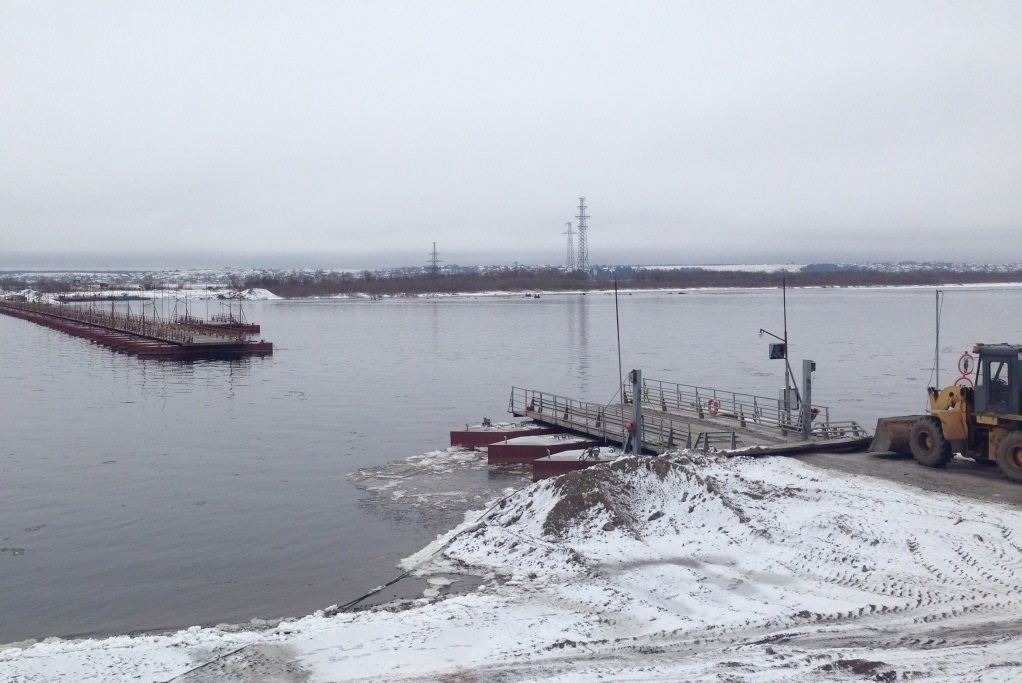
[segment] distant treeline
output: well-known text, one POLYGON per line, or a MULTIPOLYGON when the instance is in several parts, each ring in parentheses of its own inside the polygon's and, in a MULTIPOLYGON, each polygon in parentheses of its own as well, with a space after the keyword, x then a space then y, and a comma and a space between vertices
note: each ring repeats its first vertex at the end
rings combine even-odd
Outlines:
POLYGON ((382 275, 368 271, 361 273, 313 273, 297 271, 289 273, 267 273, 246 277, 244 286, 265 288, 282 297, 306 297, 363 294, 377 296, 468 293, 492 291, 532 292, 539 291, 610 290, 616 277, 620 287, 637 289, 726 287, 755 288, 779 287, 784 277, 789 287, 914 286, 1022 282, 1022 270, 999 272, 972 271, 962 272, 941 269, 900 272, 861 269, 785 272, 714 271, 695 268, 677 269, 639 269, 621 267, 594 269, 593 273, 566 272, 558 268, 533 268, 471 273, 427 273, 382 275))
POLYGON ((644 283, 636 286, 647 287, 693 288, 704 287, 773 287, 781 285, 782 277, 790 287, 850 287, 873 286, 933 286, 963 284, 1022 282, 1022 270, 1004 272, 933 270, 896 271, 851 269, 834 271, 803 271, 782 273, 691 270, 677 271, 655 270, 637 271, 633 283, 644 283))
POLYGON ((480 273, 431 274, 426 273, 384 275, 368 271, 357 274, 349 273, 325 273, 313 274, 306 272, 279 273, 251 275, 245 279, 244 286, 265 288, 282 297, 304 297, 365 294, 382 296, 467 293, 489 291, 513 291, 517 292, 579 290, 593 289, 591 278, 582 272, 567 273, 555 268, 531 268, 480 273))
MULTIPOLYGON (((265 288, 282 297, 308 297, 361 294, 375 296, 471 293, 491 291, 528 292, 587 291, 612 289, 616 278, 620 287, 636 289, 755 288, 779 287, 784 277, 790 287, 913 286, 1022 282, 1022 269, 999 271, 971 270, 960 271, 950 268, 921 268, 913 270, 893 270, 824 264, 802 268, 795 272, 716 271, 698 268, 650 269, 627 267, 596 267, 590 273, 568 272, 556 267, 529 267, 482 270, 461 269, 454 273, 394 272, 267 271, 242 277, 233 274, 228 281, 231 286, 265 288)), ((32 278, 0 276, 0 289, 11 291, 30 289, 48 293, 62 293, 75 289, 68 280, 51 277, 32 278)), ((143 288, 152 288, 152 275, 141 280, 143 288)))

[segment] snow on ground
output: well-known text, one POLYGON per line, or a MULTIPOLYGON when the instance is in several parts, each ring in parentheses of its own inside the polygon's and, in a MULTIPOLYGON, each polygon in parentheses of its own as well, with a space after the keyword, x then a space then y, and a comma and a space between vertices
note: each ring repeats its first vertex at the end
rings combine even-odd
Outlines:
POLYGON ((29 289, 6 293, 4 297, 20 297, 30 301, 39 301, 49 303, 61 303, 60 296, 65 296, 67 301, 80 300, 84 302, 90 301, 90 297, 103 296, 105 301, 110 298, 145 299, 158 300, 162 299, 195 300, 217 299, 222 300, 275 300, 283 298, 263 288, 251 288, 238 290, 222 289, 202 289, 184 288, 182 289, 112 289, 84 292, 73 292, 65 294, 43 293, 29 289))
POLYGON ((635 269, 644 270, 669 270, 696 269, 708 271, 729 272, 766 272, 771 273, 784 271, 789 272, 799 272, 806 264, 712 264, 710 265, 667 265, 639 266, 635 269))
POLYGON ((450 593, 445 580, 433 580, 427 596, 411 604, 329 616, 331 611, 260 627, 195 628, 167 635, 24 644, 0 650, 0 679, 16 681, 206 681, 239 680, 307 681, 721 681, 758 683, 847 680, 1012 681, 1022 680, 1022 660, 1017 643, 1022 627, 1022 512, 1014 508, 928 492, 893 483, 821 470, 790 459, 707 456, 679 452, 662 457, 622 458, 614 463, 530 485, 501 499, 479 519, 471 520, 417 567, 419 574, 436 579, 460 575, 482 576, 483 586, 463 594, 450 593))
POLYGON ((605 461, 614 460, 622 456, 622 452, 619 447, 611 446, 594 446, 588 448, 564 451, 546 456, 550 460, 574 461, 593 460, 603 460, 605 461))
POLYGON ((536 446, 559 445, 574 443, 584 443, 592 441, 592 437, 580 436, 572 434, 562 433, 557 434, 535 435, 513 437, 500 442, 500 444, 517 445, 526 446, 531 445, 536 446))
MULTIPOLYGON (((176 299, 203 300, 207 299, 240 300, 269 300, 282 298, 263 288, 250 288, 237 290, 217 288, 206 289, 190 288, 180 289, 151 289, 103 290, 99 292, 79 292, 67 294, 68 299, 72 300, 77 297, 87 301, 90 296, 100 295, 106 297, 130 297, 150 299, 176 299)), ((53 301, 57 301, 57 295, 49 295, 53 301)))

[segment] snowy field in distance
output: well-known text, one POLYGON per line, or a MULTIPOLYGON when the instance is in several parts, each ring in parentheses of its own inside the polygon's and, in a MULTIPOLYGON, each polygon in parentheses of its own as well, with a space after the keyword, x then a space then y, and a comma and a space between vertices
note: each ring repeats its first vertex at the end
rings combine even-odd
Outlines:
POLYGON ((428 595, 410 604, 328 616, 329 612, 277 623, 190 629, 173 634, 16 644, 0 649, 0 679, 31 683, 43 681, 382 681, 830 681, 835 680, 1022 681, 1022 658, 1018 650, 1022 588, 1022 514, 1015 508, 933 493, 890 482, 821 470, 790 459, 709 456, 676 452, 663 457, 623 458, 613 464, 530 485, 506 496, 480 517, 473 514, 441 544, 420 555, 416 572, 432 579, 428 595), (458 594, 459 576, 482 579, 482 586, 458 594))
MULTIPOLYGON (((90 297, 118 298, 145 299, 158 300, 162 299, 193 300, 219 299, 224 300, 273 300, 282 298, 265 289, 259 288, 251 288, 236 290, 224 288, 170 288, 166 289, 109 289, 70 293, 65 295, 68 302, 73 302, 77 299, 83 302, 91 301, 90 297)), ((60 295, 43 293, 30 289, 11 293, 7 295, 21 296, 30 301, 40 301, 48 303, 60 303, 60 295)))
POLYGON ((690 264, 688 265, 655 265, 635 266, 639 270, 665 270, 696 269, 709 271, 730 272, 797 272, 806 264, 716 264, 710 265, 690 264))

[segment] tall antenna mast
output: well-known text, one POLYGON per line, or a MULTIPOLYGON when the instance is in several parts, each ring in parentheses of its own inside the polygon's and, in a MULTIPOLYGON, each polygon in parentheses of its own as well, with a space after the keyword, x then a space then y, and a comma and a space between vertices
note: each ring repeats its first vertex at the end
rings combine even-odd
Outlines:
POLYGON ((587 239, 587 228, 586 221, 588 217, 586 213, 585 198, 580 196, 579 213, 576 217, 578 221, 578 234, 579 238, 578 257, 576 265, 577 269, 586 272, 590 269, 587 239))
POLYGON ((436 242, 433 242, 433 248, 429 255, 430 259, 429 263, 431 275, 436 276, 439 274, 439 265, 441 262, 436 247, 436 242))
POLYGON ((566 267, 569 272, 575 270, 576 264, 573 238, 574 234, 571 221, 566 223, 567 229, 563 234, 567 235, 567 250, 566 267))

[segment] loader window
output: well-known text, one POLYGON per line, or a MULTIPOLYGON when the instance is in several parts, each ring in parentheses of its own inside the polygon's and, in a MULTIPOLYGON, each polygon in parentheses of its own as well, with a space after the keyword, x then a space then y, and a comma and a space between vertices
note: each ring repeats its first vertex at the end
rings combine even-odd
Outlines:
POLYGON ((1009 365, 1007 361, 991 361, 987 364, 985 376, 988 392, 988 410, 1007 412, 1010 396, 1008 384, 1009 372, 1009 365))

